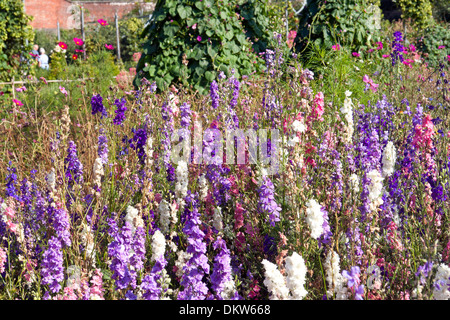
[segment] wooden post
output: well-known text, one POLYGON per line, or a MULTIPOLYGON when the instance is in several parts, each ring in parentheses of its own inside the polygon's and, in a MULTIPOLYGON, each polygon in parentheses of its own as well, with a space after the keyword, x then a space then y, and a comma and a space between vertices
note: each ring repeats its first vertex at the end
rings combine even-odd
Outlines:
POLYGON ((15 96, 15 79, 13 75, 11 82, 12 84, 12 91, 13 99, 17 98, 15 96))
POLYGON ((115 21, 116 33, 117 51, 117 57, 120 62, 121 59, 120 42, 119 26, 118 21, 118 17, 117 12, 116 10, 115 17, 115 21))
POLYGON ((57 35, 58 43, 60 40, 60 24, 58 20, 57 22, 57 35))
POLYGON ((86 60, 85 43, 84 44, 85 40, 84 21, 84 7, 82 6, 80 7, 81 15, 81 30, 83 45, 82 44, 83 56, 83 60, 86 60))

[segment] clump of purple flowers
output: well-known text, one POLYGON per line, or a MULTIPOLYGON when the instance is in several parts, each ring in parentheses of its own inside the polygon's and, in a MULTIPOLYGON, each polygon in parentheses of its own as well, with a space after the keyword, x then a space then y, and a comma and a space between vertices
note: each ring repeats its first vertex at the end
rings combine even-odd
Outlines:
POLYGON ((107 164, 108 162, 108 139, 105 134, 101 134, 98 138, 98 155, 101 159, 103 164, 107 164))
POLYGON ((215 109, 217 109, 219 105, 219 97, 218 90, 219 90, 217 82, 214 79, 210 86, 210 95, 212 103, 212 107, 215 109))
POLYGON ((404 60, 403 54, 403 45, 401 44, 403 41, 402 33, 399 31, 395 32, 394 33, 394 39, 392 43, 393 52, 391 53, 392 63, 392 67, 393 65, 394 67, 399 60, 401 64, 404 60))
POLYGON ((203 300, 206 298, 208 291, 206 284, 202 281, 205 274, 209 274, 210 268, 208 263, 208 259, 206 255, 206 245, 203 241, 205 234, 200 228, 201 224, 200 215, 198 208, 197 194, 192 194, 188 190, 188 194, 185 198, 185 209, 184 213, 186 223, 183 229, 184 234, 186 234, 188 238, 187 242, 188 242, 187 252, 193 254, 183 269, 183 274, 180 283, 183 287, 183 290, 179 292, 178 297, 179 300, 203 300))
POLYGON ((167 175, 166 177, 168 182, 172 182, 175 181, 175 172, 170 160, 172 146, 171 145, 171 136, 174 130, 173 117, 173 112, 168 102, 164 102, 162 106, 161 113, 162 117, 165 122, 162 131, 163 139, 162 137, 161 143, 163 147, 163 160, 167 175))
POLYGON ((54 207, 50 205, 48 211, 50 219, 50 223, 51 223, 56 233, 57 239, 64 245, 68 247, 71 245, 70 232, 70 222, 68 213, 65 209, 58 206, 54 207))
POLYGON ((354 290, 355 294, 355 300, 363 300, 362 294, 363 296, 364 292, 364 286, 360 284, 360 268, 357 266, 352 266, 349 272, 345 270, 341 273, 347 280, 347 285, 349 288, 354 290))
POLYGON ((17 195, 17 191, 15 185, 17 183, 17 179, 16 168, 12 167, 11 164, 11 160, 9 163, 9 167, 7 167, 8 172, 9 172, 6 177, 6 196, 9 196, 14 198, 19 201, 19 196, 17 195))
POLYGON ((433 263, 431 262, 426 262, 423 266, 419 266, 417 272, 414 274, 418 277, 420 277, 419 280, 420 284, 424 285, 426 283, 426 279, 429 275, 432 270, 433 266, 433 263))
POLYGON ((91 112, 94 116, 96 113, 100 113, 102 114, 102 118, 105 117, 107 117, 107 113, 102 101, 103 100, 100 94, 96 94, 98 95, 93 95, 93 97, 91 99, 91 104, 92 110, 91 112))
POLYGON ((65 168, 65 176, 67 179, 69 185, 73 185, 75 183, 79 183, 79 184, 83 183, 83 167, 82 163, 78 160, 76 145, 73 141, 69 141, 68 154, 64 160, 65 168))
POLYGON ((141 164, 141 165, 145 165, 146 154, 145 151, 145 147, 147 140, 147 132, 146 128, 140 128, 138 129, 132 129, 132 130, 134 134, 133 138, 129 140, 130 146, 133 149, 137 151, 139 160, 141 164))
POLYGON ((260 210, 268 214, 268 219, 271 226, 274 227, 276 222, 280 221, 279 215, 280 217, 281 208, 276 202, 274 198, 275 191, 274 190, 274 186, 270 178, 266 177, 263 178, 263 182, 258 190, 259 195, 259 199, 258 206, 260 210))
POLYGON ((225 177, 230 171, 230 169, 222 166, 222 160, 219 155, 216 155, 216 151, 218 150, 218 145, 216 144, 216 140, 215 131, 207 129, 205 132, 203 142, 203 154, 205 161, 207 165, 206 170, 206 177, 211 184, 213 190, 212 192, 215 199, 217 205, 223 207, 227 201, 229 201, 231 197, 229 191, 231 188, 231 184, 229 180, 225 177))
POLYGON ((191 111, 189 103, 183 103, 180 107, 180 116, 181 118, 180 122, 180 126, 187 129, 189 126, 191 122, 191 117, 192 111, 191 111))
MULTIPOLYGON (((215 262, 213 267, 213 271, 211 277, 212 288, 216 294, 216 298, 219 300, 227 299, 231 292, 227 292, 231 288, 227 288, 233 280, 232 281, 231 266, 231 262, 230 251, 226 248, 226 242, 219 236, 215 242, 214 241, 213 247, 215 250, 219 250, 219 252, 214 259, 215 262)), ((235 291, 234 295, 235 299, 240 298, 235 291)))
POLYGON ((116 114, 115 118, 113 120, 114 124, 117 125, 121 125, 122 123, 125 119, 125 112, 127 109, 125 105, 126 101, 125 98, 121 98, 123 99, 117 99, 115 100, 115 104, 117 108, 115 112, 116 114))
POLYGON ((322 227, 323 231, 319 239, 318 238, 319 247, 322 245, 329 244, 331 240, 332 236, 332 233, 330 228, 329 221, 328 213, 324 207, 324 206, 321 207, 321 211, 323 214, 323 222, 322 227))
POLYGON ((110 268, 113 273, 112 277, 115 281, 116 287, 118 289, 125 289, 130 285, 135 289, 136 279, 133 275, 129 267, 129 263, 131 258, 131 244, 132 240, 131 227, 127 221, 120 231, 120 233, 116 222, 110 218, 109 223, 110 228, 109 231, 110 236, 114 239, 108 246, 108 254, 111 258, 111 263, 110 268))
POLYGON ((166 266, 167 262, 162 254, 159 258, 157 258, 150 275, 146 275, 142 281, 141 285, 141 289, 146 291, 143 294, 144 299, 149 300, 159 300, 161 295, 162 288, 159 282, 162 276, 162 272, 166 266))
POLYGON ((48 249, 44 252, 42 261, 41 266, 41 283, 45 285, 49 285, 50 291, 53 293, 57 293, 61 288, 60 282, 64 280, 63 256, 61 248, 61 243, 57 238, 53 237, 48 241, 48 249))

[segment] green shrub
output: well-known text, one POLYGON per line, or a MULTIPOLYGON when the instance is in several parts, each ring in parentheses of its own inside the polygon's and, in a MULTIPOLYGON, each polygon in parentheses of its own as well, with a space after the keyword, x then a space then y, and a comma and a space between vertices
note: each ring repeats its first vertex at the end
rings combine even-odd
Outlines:
POLYGON ((4 80, 8 81, 14 76, 18 77, 26 74, 32 65, 29 53, 31 50, 31 42, 26 46, 26 39, 33 40, 33 29, 28 25, 32 18, 24 13, 23 4, 22 0, 0 0, 0 80, 4 80))
POLYGON ((49 79, 59 79, 64 78, 65 71, 67 67, 66 56, 66 51, 61 49, 59 46, 55 46, 52 51, 50 55, 51 62, 50 63, 50 70, 49 79))
POLYGON ((295 48, 297 52, 301 52, 305 50, 311 50, 311 44, 329 49, 338 42, 341 46, 347 46, 354 51, 363 51, 371 47, 379 38, 379 33, 376 26, 375 19, 375 13, 379 8, 375 1, 365 0, 311 0, 301 13, 299 25, 295 42, 295 48))
MULTIPOLYGON (((157 2, 152 19, 144 30, 143 35, 145 42, 142 55, 137 66, 137 75, 134 81, 134 86, 139 86, 142 78, 152 81, 156 81, 158 88, 163 90, 173 83, 178 83, 191 86, 203 94, 220 71, 230 74, 231 69, 235 69, 235 76, 248 75, 255 71, 261 71, 264 67, 264 62, 255 53, 244 31, 244 25, 241 18, 236 13, 237 5, 242 4, 242 13, 250 16, 251 8, 244 6, 244 1, 230 0, 205 0, 200 2, 168 0, 157 2)), ((265 1, 250 1, 249 6, 254 5, 262 8, 255 8, 253 16, 258 16, 256 21, 247 31, 257 36, 259 22, 268 22, 263 18, 265 1)), ((261 32, 265 33, 264 28, 260 27, 261 32)))
MULTIPOLYGON (((140 34, 144 27, 144 21, 141 19, 132 17, 127 19, 119 21, 120 40, 121 52, 121 57, 124 62, 128 62, 132 61, 132 57, 134 53, 142 51, 143 40, 141 39, 140 34)), ((136 64, 133 62, 134 66, 136 64)))
POLYGON ((417 40, 419 50, 424 53, 425 60, 432 66, 437 66, 441 62, 447 61, 447 56, 450 55, 450 29, 448 28, 448 24, 443 24, 435 23, 424 30, 422 37, 417 40))
POLYGON ((437 21, 450 22, 450 0, 432 0, 432 4, 433 16, 437 21))
POLYGON ((47 30, 35 30, 35 36, 32 44, 36 44, 45 49, 47 54, 50 56, 52 50, 57 42, 57 36, 54 32, 47 30))
POLYGON ((243 19, 242 23, 244 27, 245 35, 249 38, 252 43, 252 47, 257 54, 266 51, 267 48, 273 46, 273 33, 274 29, 272 29, 270 24, 272 15, 270 13, 269 8, 266 3, 268 1, 256 0, 250 0, 239 6, 237 11, 243 19))
POLYGON ((427 27, 431 25, 433 21, 432 6, 430 0, 397 0, 397 2, 402 11, 402 18, 406 19, 410 18, 414 24, 416 29, 422 29, 427 27))

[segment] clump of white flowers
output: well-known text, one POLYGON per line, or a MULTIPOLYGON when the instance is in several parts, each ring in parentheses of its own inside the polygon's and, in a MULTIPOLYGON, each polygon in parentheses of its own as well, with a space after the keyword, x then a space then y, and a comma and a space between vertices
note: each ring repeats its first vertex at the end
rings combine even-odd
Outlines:
POLYGON ((306 131, 306 127, 302 121, 296 120, 294 122, 293 120, 292 126, 293 130, 298 133, 302 133, 306 131))
POLYGON ((368 274, 367 281, 367 285, 368 289, 372 290, 373 289, 380 289, 381 285, 381 272, 380 268, 376 265, 372 265, 371 267, 370 265, 366 272, 368 274))
POLYGON ((102 159, 99 157, 97 157, 94 163, 93 168, 93 173, 94 179, 93 177, 93 182, 95 186, 100 187, 101 185, 101 178, 102 178, 104 174, 103 165, 102 159))
POLYGON ((304 287, 305 286, 307 269, 303 258, 297 253, 293 251, 293 254, 286 258, 286 266, 285 264, 287 275, 286 280, 287 286, 290 290, 293 300, 302 300, 308 293, 304 287))
POLYGON ((216 207, 218 208, 214 208, 213 219, 213 225, 218 231, 222 231, 223 229, 223 224, 222 220, 223 214, 222 216, 222 211, 221 207, 216 207))
POLYGON ((262 263, 265 269, 265 279, 263 283, 267 288, 270 293, 270 300, 287 300, 289 297, 289 289, 287 288, 285 279, 275 264, 268 261, 269 260, 263 259, 262 263))
POLYGON ((199 192, 199 196, 200 200, 204 201, 206 199, 208 192, 208 187, 207 180, 204 173, 198 178, 199 192))
POLYGON ((55 186, 56 188, 56 178, 55 169, 53 168, 52 167, 50 173, 46 176, 46 180, 48 188, 50 192, 54 192, 56 191, 55 186))
POLYGON ((85 249, 85 254, 87 259, 91 261, 94 267, 95 265, 95 257, 94 238, 90 227, 87 223, 83 222, 82 224, 82 228, 80 236, 81 238, 81 242, 83 245, 85 249))
POLYGON ((331 296, 333 295, 333 291, 336 292, 337 287, 338 289, 338 285, 340 282, 340 258, 338 254, 334 251, 333 250, 329 250, 325 260, 324 267, 326 274, 326 279, 328 284, 328 288, 327 295, 331 296))
POLYGON ((307 208, 306 211, 306 221, 311 231, 311 235, 314 239, 318 239, 321 235, 323 232, 323 227, 324 219, 323 214, 321 210, 321 205, 314 199, 310 199, 306 204, 307 208))
POLYGON ((435 278, 433 294, 433 298, 436 300, 449 300, 450 298, 450 292, 448 289, 450 285, 450 268, 446 265, 441 263, 438 267, 435 278))
POLYGON ((295 146, 300 140, 298 136, 298 133, 302 133, 306 131, 306 127, 302 120, 300 121, 296 119, 296 120, 293 121, 292 125, 292 129, 293 129, 295 133, 290 137, 289 138, 287 142, 287 145, 291 147, 295 146))
POLYGON ((370 202, 369 206, 371 210, 375 210, 382 204, 383 204, 382 196, 382 192, 383 184, 382 185, 383 178, 378 170, 374 169, 367 173, 367 176, 370 180, 371 181, 368 189, 369 193, 368 197, 370 202))
POLYGON ((125 221, 130 223, 131 227, 132 234, 134 234, 137 227, 144 227, 144 223, 142 219, 139 214, 139 211, 135 208, 132 206, 128 206, 126 213, 127 211, 127 213, 125 217, 125 221))
POLYGON ((177 182, 175 188, 175 192, 179 206, 184 205, 184 198, 186 197, 188 188, 188 167, 186 162, 182 160, 178 162, 177 170, 176 168, 177 182))
POLYGON ((189 253, 182 250, 179 250, 177 253, 177 259, 175 262, 175 267, 177 268, 176 273, 175 273, 178 278, 181 278, 183 274, 183 269, 187 262, 188 261, 192 258, 192 253, 189 253))
POLYGON ((360 183, 360 179, 358 175, 354 173, 350 176, 349 180, 350 184, 350 185, 354 193, 358 193, 360 190, 360 186, 359 188, 360 183))
POLYGON ((151 261, 155 261, 162 256, 164 256, 166 243, 164 235, 158 230, 156 230, 152 237, 152 252, 151 261))
POLYGON ((169 231, 170 221, 170 208, 169 203, 165 200, 163 198, 159 204, 158 211, 160 219, 160 227, 163 233, 167 233, 169 231))
POLYGON ((396 160, 396 150, 394 145, 392 141, 389 141, 383 151, 382 160, 383 167, 382 168, 382 173, 383 177, 387 177, 391 175, 394 171, 394 168, 396 160))
POLYGON ((144 151, 146 155, 145 162, 146 166, 149 168, 152 166, 153 162, 153 139, 152 137, 148 137, 146 141, 146 144, 144 148, 144 151))
POLYGON ((265 269, 265 277, 264 284, 270 293, 270 300, 300 300, 306 297, 307 293, 305 286, 307 269, 303 258, 295 252, 292 255, 286 258, 286 270, 287 276, 285 278, 278 269, 276 265, 264 259, 262 263, 265 269))
POLYGON ((353 108, 352 99, 350 98, 351 92, 347 90, 345 93, 344 105, 341 109, 341 113, 342 112, 347 123, 346 122, 345 130, 345 134, 344 138, 347 143, 351 142, 354 130, 353 113, 353 108))

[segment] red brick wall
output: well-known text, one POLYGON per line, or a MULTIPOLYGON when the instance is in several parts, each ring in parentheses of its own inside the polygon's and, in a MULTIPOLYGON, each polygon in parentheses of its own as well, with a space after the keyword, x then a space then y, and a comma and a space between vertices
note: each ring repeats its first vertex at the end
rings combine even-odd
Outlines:
POLYGON ((60 28, 65 29, 80 28, 80 21, 79 6, 82 5, 85 9, 85 22, 89 22, 96 21, 101 18, 106 20, 111 24, 116 11, 118 14, 119 18, 130 11, 135 8, 135 2, 140 2, 143 0, 136 0, 132 2, 94 2, 84 3, 75 1, 61 0, 25 0, 25 13, 34 17, 31 23, 31 27, 38 29, 56 29, 58 20, 60 24, 60 28))

